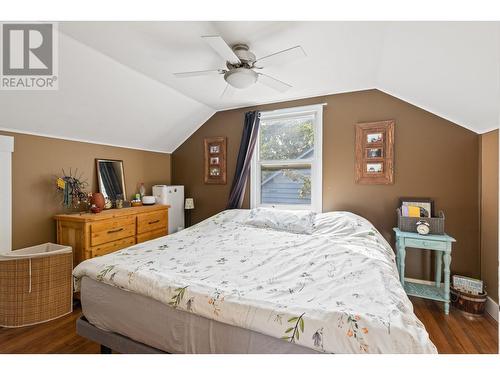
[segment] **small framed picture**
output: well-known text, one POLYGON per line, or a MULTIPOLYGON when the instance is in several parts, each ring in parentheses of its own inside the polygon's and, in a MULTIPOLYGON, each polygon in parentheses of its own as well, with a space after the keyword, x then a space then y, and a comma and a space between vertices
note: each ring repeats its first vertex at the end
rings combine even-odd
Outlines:
POLYGON ((382 173, 383 171, 383 163, 367 163, 366 166, 366 172, 369 173, 382 173))
POLYGON ((367 143, 378 143, 383 142, 383 133, 368 133, 367 136, 367 143))
POLYGON ((367 148, 366 151, 366 156, 368 159, 377 158, 382 158, 383 156, 383 149, 381 148, 367 148))
POLYGON ((226 137, 210 137, 204 139, 204 169, 203 176, 205 184, 226 184, 227 180, 227 164, 226 160, 227 146, 227 141, 226 137))
POLYGON ((213 177, 218 177, 220 174, 220 168, 218 167, 211 167, 210 170, 210 176, 213 177))
POLYGON ((384 120, 375 122, 361 123, 357 123, 355 131, 355 155, 356 159, 355 170, 355 182, 359 184, 375 184, 384 185, 393 184, 394 180, 394 132, 395 120, 384 120))

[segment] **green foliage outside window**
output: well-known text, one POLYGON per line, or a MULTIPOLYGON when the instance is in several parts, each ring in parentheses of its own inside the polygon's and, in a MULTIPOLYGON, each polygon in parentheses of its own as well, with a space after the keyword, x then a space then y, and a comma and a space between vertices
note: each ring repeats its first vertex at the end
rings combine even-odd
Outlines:
MULTIPOLYGON (((291 160, 303 158, 305 153, 312 149, 314 145, 314 127, 311 119, 287 119, 283 121, 273 120, 268 122, 264 121, 261 123, 260 136, 260 160, 291 160)), ((283 174, 292 181, 302 183, 299 193, 299 198, 309 198, 311 195, 311 176, 300 173, 300 170, 288 169, 282 169, 283 174)), ((263 171, 262 180, 264 180, 274 172, 270 170, 263 171)))
POLYGON ((267 123, 263 121, 260 132, 260 160, 278 160, 297 159, 307 151, 314 147, 314 129, 312 120, 296 119, 298 120, 287 120, 282 122, 274 121, 267 123))

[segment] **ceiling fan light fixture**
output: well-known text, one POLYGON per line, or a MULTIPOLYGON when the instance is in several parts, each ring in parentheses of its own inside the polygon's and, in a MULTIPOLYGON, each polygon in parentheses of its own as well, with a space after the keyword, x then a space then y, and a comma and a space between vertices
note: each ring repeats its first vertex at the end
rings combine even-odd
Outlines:
POLYGON ((239 89, 243 89, 248 87, 256 83, 258 78, 257 73, 250 69, 244 68, 237 68, 229 71, 224 74, 224 78, 228 84, 234 87, 239 89))

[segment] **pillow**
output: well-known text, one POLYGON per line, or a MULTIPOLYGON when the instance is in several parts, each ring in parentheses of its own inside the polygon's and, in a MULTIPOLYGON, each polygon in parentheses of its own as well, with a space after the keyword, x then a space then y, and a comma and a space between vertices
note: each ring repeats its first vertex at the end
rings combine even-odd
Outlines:
POLYGON ((290 232, 300 234, 312 234, 314 225, 315 212, 306 210, 285 210, 270 208, 259 207, 251 210, 248 218, 245 222, 245 224, 261 228, 265 228, 290 232))

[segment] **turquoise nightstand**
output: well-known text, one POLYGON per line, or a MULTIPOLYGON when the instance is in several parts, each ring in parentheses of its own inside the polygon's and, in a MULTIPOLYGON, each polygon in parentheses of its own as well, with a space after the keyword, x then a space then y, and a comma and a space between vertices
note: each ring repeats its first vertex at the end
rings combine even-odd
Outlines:
POLYGON ((400 231, 398 228, 392 228, 396 234, 397 262, 397 266, 401 282, 407 294, 410 295, 434 300, 444 302, 444 308, 445 314, 449 314, 450 290, 450 267, 451 261, 452 243, 457 241, 448 235, 421 235, 416 233, 400 231), (422 279, 423 283, 405 281, 404 275, 405 273, 405 265, 406 247, 418 249, 427 249, 435 252, 435 281, 434 285, 426 283, 422 279), (441 287, 441 281, 442 263, 444 263, 444 285, 441 287))

